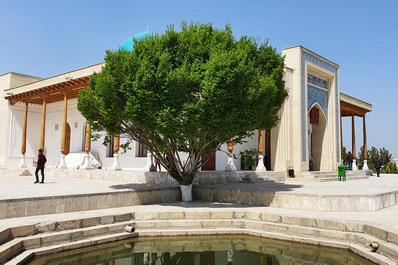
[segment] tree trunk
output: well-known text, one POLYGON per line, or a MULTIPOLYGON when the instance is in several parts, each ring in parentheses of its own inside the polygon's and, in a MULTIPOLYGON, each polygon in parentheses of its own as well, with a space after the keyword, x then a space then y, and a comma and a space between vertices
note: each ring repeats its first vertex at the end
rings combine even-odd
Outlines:
POLYGON ((184 202, 188 202, 192 201, 192 182, 191 184, 185 185, 180 184, 180 186, 182 197, 182 201, 184 202))

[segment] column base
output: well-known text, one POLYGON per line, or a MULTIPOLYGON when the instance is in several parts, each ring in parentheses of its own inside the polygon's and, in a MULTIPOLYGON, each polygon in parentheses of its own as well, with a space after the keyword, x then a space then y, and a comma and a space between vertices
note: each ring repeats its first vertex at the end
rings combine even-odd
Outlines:
POLYGON ((258 164, 255 171, 258 172, 266 172, 267 170, 265 166, 264 167, 264 162, 263 157, 261 154, 259 157, 258 164))
POLYGON ((228 155, 228 159, 227 166, 226 165, 225 171, 232 172, 236 171, 236 166, 235 168, 234 162, 232 156, 228 155))
POLYGON ((108 169, 116 171, 121 171, 122 169, 120 165, 119 158, 119 154, 114 154, 114 160, 112 166, 108 169))
POLYGON ((152 164, 152 153, 148 153, 147 157, 147 161, 146 164, 144 168, 144 170, 149 172, 151 170, 152 164))
POLYGON ((364 160, 364 162, 362 170, 369 170, 367 160, 364 160))
POLYGON ((84 160, 82 165, 78 167, 80 168, 78 169, 85 170, 89 170, 93 169, 92 164, 91 166, 91 161, 90 156, 87 152, 84 156, 84 160))
POLYGON ((352 171, 357 171, 358 169, 357 164, 356 166, 356 161, 354 158, 352 166, 352 171))
POLYGON ((26 159, 26 157, 27 156, 23 155, 20 162, 18 166, 20 168, 27 168, 26 159))
POLYGON ((67 169, 67 167, 65 159, 65 155, 62 154, 60 157, 60 161, 58 167, 60 169, 67 169))

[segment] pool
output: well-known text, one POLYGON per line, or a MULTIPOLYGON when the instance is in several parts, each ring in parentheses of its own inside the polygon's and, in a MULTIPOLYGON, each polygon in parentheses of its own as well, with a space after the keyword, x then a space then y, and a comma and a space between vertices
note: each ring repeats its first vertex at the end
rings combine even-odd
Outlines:
POLYGON ((150 237, 143 237, 125 241, 85 248, 39 257, 28 263, 32 265, 44 264, 49 265, 93 264, 98 265, 253 265, 267 265, 320 264, 324 265, 328 264, 367 265, 375 264, 347 250, 317 246, 308 244, 276 240, 251 236, 228 236, 220 235, 218 236, 150 237))

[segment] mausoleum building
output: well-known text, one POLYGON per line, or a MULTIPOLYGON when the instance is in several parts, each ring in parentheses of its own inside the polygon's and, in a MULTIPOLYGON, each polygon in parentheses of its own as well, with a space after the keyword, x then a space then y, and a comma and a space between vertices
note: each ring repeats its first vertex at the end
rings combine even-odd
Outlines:
MULTIPOLYGON (((91 129, 77 108, 77 96, 80 90, 89 88, 89 79, 92 74, 101 71, 103 63, 75 70, 45 79, 13 73, 0 75, 0 89, 3 94, 0 103, 0 166, 15 167, 32 167, 39 148, 43 149, 48 159, 47 167, 77 169, 99 167, 103 170, 149 170, 150 157, 145 147, 135 142, 125 154, 120 151, 118 146, 126 141, 123 135, 114 137, 108 146, 102 145, 102 139, 91 141, 89 134, 91 129)), ((285 58, 284 82, 289 94, 279 113, 280 121, 276 127, 268 131, 258 131, 244 144, 233 146, 226 144, 203 166, 202 170, 241 170, 241 162, 239 156, 235 159, 229 158, 228 153, 238 154, 242 151, 255 148, 259 151, 260 160, 256 170, 283 172, 293 168, 296 172, 310 171, 310 160, 314 171, 335 171, 342 162, 342 117, 349 117, 354 125, 355 117, 362 117, 364 141, 360 146, 366 146, 366 114, 372 110, 372 105, 340 92, 339 65, 301 46, 282 49, 282 54, 285 58)), ((355 126, 352 130, 352 153, 356 155, 355 126)), ((106 136, 104 131, 101 138, 106 136)))

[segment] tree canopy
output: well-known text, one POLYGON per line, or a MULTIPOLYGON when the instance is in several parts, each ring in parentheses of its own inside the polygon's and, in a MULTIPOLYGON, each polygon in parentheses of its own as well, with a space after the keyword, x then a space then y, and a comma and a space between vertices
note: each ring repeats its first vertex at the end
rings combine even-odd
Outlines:
POLYGON ((283 81, 284 59, 267 41, 261 42, 246 36, 235 39, 230 26, 220 29, 215 28, 210 24, 182 23, 181 30, 177 32, 172 25, 162 34, 155 34, 139 40, 135 40, 134 51, 119 50, 106 52, 105 65, 100 73, 94 74, 90 80, 90 89, 80 91, 78 98, 78 109, 92 126, 94 131, 106 131, 110 134, 124 134, 146 146, 150 152, 155 153, 163 167, 181 184, 190 184, 199 168, 220 146, 232 137, 237 144, 252 131, 256 129, 269 129, 275 126, 278 120, 278 112, 288 94, 283 81), (181 160, 180 152, 187 152, 188 158, 181 160))

